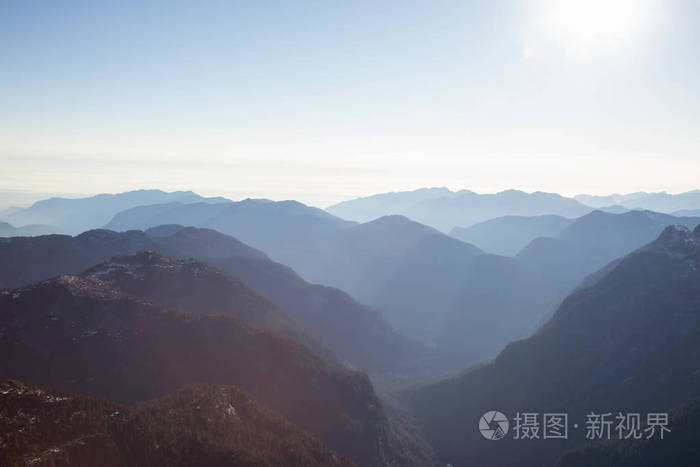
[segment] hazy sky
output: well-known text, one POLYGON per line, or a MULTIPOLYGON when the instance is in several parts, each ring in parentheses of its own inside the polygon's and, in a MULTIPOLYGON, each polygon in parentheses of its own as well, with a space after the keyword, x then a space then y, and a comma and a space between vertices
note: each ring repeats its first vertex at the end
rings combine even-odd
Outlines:
POLYGON ((0 196, 10 190, 84 194, 141 188, 186 189, 232 197, 294 198, 318 206, 369 193, 429 186, 492 192, 508 188, 553 191, 565 194, 668 190, 675 193, 700 187, 700 1, 587 0, 583 1, 275 1, 16 1, 0 0, 0 196))

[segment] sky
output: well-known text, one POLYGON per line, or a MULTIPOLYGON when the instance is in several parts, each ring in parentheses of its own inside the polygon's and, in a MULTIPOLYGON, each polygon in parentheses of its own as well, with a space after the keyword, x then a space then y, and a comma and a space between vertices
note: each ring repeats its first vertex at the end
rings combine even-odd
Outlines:
POLYGON ((206 195, 292 199, 322 207, 357 196, 429 186, 495 192, 510 188, 556 192, 566 195, 665 190, 674 193, 700 188, 700 27, 700 1, 640 0, 326 1, 44 1, 0 0, 0 205, 49 193, 75 196, 147 188, 194 191, 206 195))

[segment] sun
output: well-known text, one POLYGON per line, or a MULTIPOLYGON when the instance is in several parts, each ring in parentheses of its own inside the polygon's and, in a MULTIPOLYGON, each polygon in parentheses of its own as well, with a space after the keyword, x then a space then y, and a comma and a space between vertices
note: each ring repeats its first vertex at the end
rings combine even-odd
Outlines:
POLYGON ((545 0, 536 2, 538 12, 534 26, 537 37, 537 46, 542 47, 542 41, 553 42, 554 46, 574 52, 587 54, 603 49, 616 49, 635 41, 641 32, 646 29, 652 18, 652 0, 545 0))

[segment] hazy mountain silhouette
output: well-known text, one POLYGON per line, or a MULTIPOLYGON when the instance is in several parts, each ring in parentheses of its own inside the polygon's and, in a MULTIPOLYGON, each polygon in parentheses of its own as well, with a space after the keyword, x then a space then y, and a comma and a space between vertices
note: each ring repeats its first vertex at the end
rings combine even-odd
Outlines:
MULTIPOLYGON (((150 229, 148 234, 138 231, 120 233, 104 230, 89 231, 74 237, 58 235, 34 238, 14 238, 0 241, 0 287, 10 288, 33 283, 63 274, 77 274, 106 259, 119 254, 131 254, 144 250, 154 250, 175 258, 196 258, 240 279, 248 286, 278 305, 301 325, 305 332, 334 351, 344 360, 356 367, 372 372, 396 370, 412 365, 424 358, 427 351, 417 343, 392 329, 380 313, 358 303, 347 294, 337 289, 307 283, 288 267, 271 261, 265 254, 246 245, 232 237, 207 229, 185 228, 170 225, 150 229)), ((184 289, 179 295, 187 293, 184 289)))
MULTIPOLYGON (((694 225, 699 219, 680 219, 662 214, 639 211, 617 214, 594 212, 575 220, 555 238, 536 238, 514 258, 485 254, 476 247, 448 237, 436 230, 401 216, 388 216, 360 225, 345 222, 322 211, 295 203, 278 203, 251 200, 228 207, 214 205, 186 205, 167 209, 168 216, 157 217, 157 221, 182 220, 181 215, 208 224, 235 231, 252 239, 263 249, 267 248, 307 280, 348 291, 355 299, 381 310, 393 327, 436 348, 441 365, 458 367, 493 354, 510 340, 526 337, 548 318, 562 300, 587 276, 611 261, 654 239, 668 225, 676 223, 694 225)), ((273 299, 271 291, 260 291, 273 299)), ((132 213, 151 208, 135 208, 132 213)), ((331 345, 344 358, 344 354, 331 345)))
POLYGON ((585 442, 585 414, 592 412, 658 412, 668 410, 700 394, 700 361, 697 351, 700 343, 700 226, 693 232, 682 226, 672 226, 665 229, 657 240, 622 259, 610 272, 591 287, 578 290, 564 301, 552 319, 531 338, 510 344, 492 362, 468 370, 461 376, 419 389, 411 396, 417 415, 440 460, 466 466, 551 465, 558 455, 577 444, 585 442), (519 440, 509 437, 496 443, 482 438, 475 423, 484 412, 496 409, 513 417, 518 412, 569 413, 570 440, 519 440), (572 428, 575 422, 582 428, 577 431, 572 428))
POLYGON ((622 205, 622 203, 629 202, 646 197, 650 194, 646 192, 633 192, 635 193, 623 194, 601 195, 596 195, 580 194, 573 197, 575 199, 588 206, 598 209, 613 205, 622 205))
POLYGON ((584 278, 614 260, 653 240, 668 226, 676 224, 692 228, 700 222, 700 218, 679 217, 648 211, 632 211, 621 214, 613 214, 600 211, 595 211, 577 219, 555 238, 537 238, 517 254, 516 259, 531 275, 545 278, 554 292, 561 296, 567 294, 584 278))
POLYGON ((531 316, 530 311, 541 312, 540 299, 516 260, 484 253, 476 247, 449 237, 434 229, 400 216, 386 216, 371 222, 347 228, 339 232, 334 239, 319 245, 316 251, 306 255, 292 266, 310 280, 337 287, 341 286, 360 301, 379 308, 395 327, 437 349, 440 366, 455 367, 495 353, 509 340, 526 336, 544 316, 531 316))
POLYGON ((342 218, 364 223, 388 215, 400 215, 416 204, 426 201, 450 197, 455 194, 446 187, 422 188, 413 191, 393 192, 372 195, 367 197, 362 197, 338 203, 327 208, 329 212, 342 218))
POLYGON ((494 354, 511 340, 526 337, 549 318, 561 301, 586 277, 610 262, 653 240, 666 226, 677 223, 693 226, 700 222, 699 218, 680 218, 641 210, 616 215, 598 211, 575 220, 555 238, 537 238, 513 258, 484 253, 476 247, 446 236, 435 230, 400 216, 389 216, 339 231, 334 239, 318 245, 317 251, 308 253, 292 266, 309 280, 344 289, 360 301, 380 309, 392 325, 409 335, 435 347, 442 365, 463 365, 494 354))
POLYGON ((534 239, 538 237, 555 237, 574 220, 559 216, 549 215, 542 216, 506 216, 493 219, 466 228, 456 227, 450 231, 450 236, 474 245, 486 252, 500 255, 513 256, 534 239))
POLYGON ((55 227, 49 226, 48 225, 34 224, 26 225, 22 227, 14 227, 10 224, 5 222, 0 222, 0 237, 27 236, 45 235, 56 231, 55 227))
POLYGON ((295 201, 284 201, 278 202, 262 199, 248 199, 243 201, 217 204, 198 203, 190 204, 171 204, 137 207, 118 214, 104 227, 116 231, 136 229, 145 230, 149 228, 165 224, 175 224, 213 229, 232 236, 249 245, 262 250, 272 258, 285 264, 293 265, 299 256, 304 256, 307 251, 337 232, 354 224, 333 216, 320 209, 307 206, 295 201))
POLYGON ((163 466, 187 465, 194 466, 257 465, 352 465, 348 459, 330 449, 315 438, 292 424, 279 414, 261 405, 248 393, 234 386, 195 385, 132 408, 109 401, 44 389, 14 381, 2 381, 0 385, 0 431, 2 435, 1 464, 8 467, 31 465, 125 467, 138 465, 163 466))
POLYGON ((625 195, 596 196, 586 195, 578 195, 575 198, 587 205, 598 208, 613 204, 617 204, 625 207, 629 209, 642 209, 665 213, 674 213, 681 210, 696 210, 700 209, 700 190, 695 190, 677 194, 669 194, 665 192, 653 193, 646 193, 642 192, 625 195))
POLYGON ((0 376, 79 393, 104 397, 121 402, 133 402, 163 395, 182 386, 198 382, 238 385, 250 392, 262 403, 280 412, 291 421, 360 464, 421 462, 424 452, 411 438, 391 425, 365 374, 328 366, 302 344, 276 334, 254 330, 229 314, 188 313, 174 310, 152 301, 129 295, 90 274, 82 276, 63 276, 26 287, 0 293, 0 376))
POLYGON ((41 224, 53 226, 55 230, 51 233, 62 233, 75 234, 104 225, 117 213, 131 207, 176 201, 191 203, 205 201, 212 203, 229 201, 223 198, 204 198, 190 191, 184 191, 168 193, 158 190, 137 190, 116 194, 102 194, 90 197, 73 199, 63 198, 52 198, 36 202, 30 207, 3 215, 2 219, 16 226, 22 226, 30 224, 41 224))
POLYGON ((595 209, 605 212, 616 214, 621 214, 630 211, 631 209, 625 207, 620 205, 607 205, 609 206, 605 206, 595 209))
POLYGON ((684 217, 700 217, 700 209, 688 209, 686 210, 681 210, 673 212, 674 217, 675 216, 684 217))
POLYGON ((424 189, 406 192, 380 194, 364 198, 360 198, 336 204, 326 209, 331 213, 346 219, 361 221, 367 221, 381 216, 394 214, 403 215, 418 222, 431 226, 444 232, 448 232, 455 227, 468 227, 474 224, 498 217, 507 216, 521 216, 558 215, 566 217, 578 217, 592 210, 574 199, 563 197, 557 194, 540 192, 527 193, 517 190, 508 190, 493 194, 479 194, 466 190, 454 192, 441 187, 441 189, 424 189))

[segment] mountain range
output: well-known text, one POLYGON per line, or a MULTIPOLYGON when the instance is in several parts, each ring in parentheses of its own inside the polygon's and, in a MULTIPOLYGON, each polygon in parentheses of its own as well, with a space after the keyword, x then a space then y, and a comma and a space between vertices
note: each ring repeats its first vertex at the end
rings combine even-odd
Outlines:
POLYGON ((21 227, 33 224, 50 225, 53 233, 61 233, 76 234, 105 224, 117 213, 135 206, 147 205, 177 201, 190 203, 201 202, 217 203, 228 201, 224 198, 204 198, 190 191, 184 191, 167 193, 160 190, 138 190, 117 194, 100 194, 92 197, 72 199, 59 197, 38 201, 28 208, 10 210, 3 212, 1 219, 15 226, 21 227))
POLYGON ((524 216, 557 215, 571 218, 580 216, 593 210, 576 200, 552 193, 537 192, 529 193, 517 190, 507 190, 494 194, 480 194, 467 190, 451 191, 446 188, 433 188, 404 192, 379 194, 342 202, 327 208, 328 212, 345 219, 364 222, 388 215, 402 215, 423 224, 431 226, 443 232, 448 232, 456 227, 468 227, 474 224, 498 217, 507 216, 524 216))
POLYGON ((142 230, 165 224, 175 224, 212 229, 235 237, 245 243, 263 251, 276 261, 292 266, 298 258, 304 256, 308 250, 325 241, 337 232, 355 224, 336 217, 320 209, 307 206, 295 201, 284 201, 278 202, 262 199, 249 199, 237 202, 211 204, 207 203, 168 203, 137 207, 118 213, 104 228, 116 231, 142 230))
POLYGON ((228 465, 232 464, 317 465, 596 466, 695 465, 700 371, 700 217, 640 209, 640 203, 682 214, 695 214, 694 192, 677 195, 640 193, 596 197, 510 191, 489 195, 424 188, 413 192, 385 194, 340 206, 368 217, 348 220, 295 201, 205 199, 189 193, 139 192, 59 202, 63 226, 109 226, 75 235, 42 235, 36 226, 8 227, 11 237, 0 239, 0 464, 91 465, 228 465), (590 442, 583 436, 589 413, 643 413, 672 411, 668 443, 649 440, 590 442), (490 409, 505 412, 514 432, 516 413, 568 413, 570 437, 556 440, 483 439, 477 421, 490 409), (449 218, 482 220, 448 227, 449 218), (127 204, 145 193, 144 204, 127 204), (373 215, 401 208, 403 214, 373 215))
POLYGON ((200 261, 189 259, 174 260, 152 251, 142 251, 136 254, 116 256, 85 271, 84 276, 95 278, 112 286, 129 295, 151 300, 171 308, 191 313, 226 314, 233 316, 252 328, 279 334, 306 345, 329 364, 338 367, 342 366, 341 360, 330 350, 306 334, 298 323, 273 303, 253 291, 238 279, 230 276, 200 261))
MULTIPOLYGON (((367 222, 386 215, 402 215, 446 233, 456 228, 466 229, 476 224, 500 217, 509 216, 526 217, 556 215, 571 219, 596 209, 612 213, 621 213, 635 209, 648 210, 682 216, 696 216, 700 205, 700 190, 677 194, 640 192, 623 195, 577 195, 571 198, 552 193, 537 192, 529 193, 517 190, 507 190, 493 194, 479 194, 468 190, 452 191, 446 188, 423 188, 411 191, 386 193, 345 201, 326 208, 329 213, 350 221, 367 222)), ((235 203, 220 197, 206 198, 189 191, 167 193, 159 190, 136 190, 117 194, 102 194, 85 198, 51 198, 39 201, 28 208, 13 207, 0 211, 0 219, 18 228, 34 224, 43 225, 42 233, 62 233, 77 234, 87 230, 104 227, 114 230, 141 229, 169 223, 213 228, 219 230, 238 229, 242 226, 230 225, 230 215, 216 208, 208 211, 198 206, 183 209, 183 205, 233 203, 237 218, 243 214, 239 212, 256 204, 270 203, 269 200, 258 199, 235 203)), ((292 200, 265 207, 282 210, 292 207, 302 210, 306 207, 292 200)), ((241 234, 241 239, 249 243, 250 239, 241 234)), ((316 210, 315 217, 319 216, 321 210, 316 210)), ((309 208, 305 214, 310 214, 313 208, 309 208)))
MULTIPOLYGON (((386 215, 402 215, 445 232, 458 228, 468 228, 476 224, 503 216, 535 216, 556 215, 568 218, 579 217, 595 209, 618 214, 637 209, 673 214, 681 210, 700 210, 700 189, 678 194, 637 192, 625 195, 616 194, 607 196, 579 195, 571 198, 552 193, 537 192, 529 193, 518 190, 507 190, 493 194, 480 194, 467 190, 452 191, 446 188, 423 188, 412 191, 385 193, 345 201, 326 208, 328 212, 345 219, 361 222, 367 222, 386 215)), ((695 215, 680 212, 678 215, 695 215)))
POLYGON ((492 219, 465 228, 461 227, 455 227, 449 232, 450 236, 474 245, 486 252, 506 256, 514 256, 534 239, 540 237, 556 237, 575 220, 560 216, 552 215, 543 215, 541 216, 505 216, 492 219))
POLYGON ((572 426, 577 420, 582 428, 588 413, 660 412, 669 410, 700 394, 700 264, 700 226, 693 232, 683 226, 669 226, 656 240, 621 259, 611 270, 569 296, 561 305, 551 320, 530 338, 509 344, 493 361, 467 370, 460 376, 418 389, 411 396, 419 419, 440 460, 466 466, 551 465, 561 453, 585 441, 582 429, 574 431, 568 440, 520 440, 510 437, 494 443, 480 436, 476 422, 483 413, 495 409, 514 417, 517 412, 544 413, 567 413, 572 426))
POLYGON ((669 225, 678 224, 693 227, 700 222, 700 218, 681 218, 645 211, 631 211, 620 215, 595 211, 573 221, 555 237, 535 239, 513 258, 487 254, 474 246, 449 237, 436 230, 400 216, 389 216, 340 230, 333 238, 317 245, 315 251, 308 251, 291 266, 308 280, 343 289, 362 302, 380 309, 391 325, 437 349, 441 363, 460 366, 491 356, 511 340, 526 337, 548 318, 558 305, 587 276, 614 260, 653 240, 669 225))
POLYGON ((38 224, 31 224, 20 227, 14 227, 10 224, 5 222, 0 222, 0 237, 30 236, 46 235, 56 231, 56 227, 38 224))
POLYGON ((111 261, 79 276, 66 275, 21 288, 3 291, 0 295, 0 372, 3 376, 70 392, 97 396, 124 403, 133 403, 160 396, 184 386, 199 382, 242 386, 263 404, 281 413, 293 423, 316 436, 333 449, 364 465, 388 462, 421 462, 423 451, 413 438, 391 423, 367 376, 362 373, 328 365, 303 344, 282 335, 250 327, 237 317, 252 315, 265 306, 254 292, 238 283, 209 301, 213 308, 198 308, 186 296, 168 293, 168 283, 159 284, 160 292, 149 289, 148 296, 134 295, 144 290, 133 281, 166 282, 176 273, 180 286, 196 290, 196 281, 184 284, 184 277, 206 277, 213 272, 198 270, 196 263, 173 263, 162 259, 143 265, 144 256, 140 255, 128 261, 111 261), (167 297, 168 306, 153 299, 167 297), (229 304, 228 308, 218 309, 216 303, 229 304))
POLYGON ((652 193, 640 192, 623 195, 616 194, 607 196, 577 195, 574 198, 587 205, 596 208, 600 208, 613 205, 619 205, 629 209, 639 209, 650 210, 665 213, 675 213, 681 210, 697 210, 700 206, 700 189, 677 194, 671 194, 664 192, 652 193))
MULTIPOLYGON (((249 240, 252 246, 271 254, 274 259, 290 266, 306 280, 346 291, 358 301, 380 310, 392 326, 435 350, 440 365, 447 369, 455 369, 493 355, 511 340, 526 337, 551 315, 562 300, 587 276, 617 258, 652 240, 667 226, 676 223, 694 228, 700 218, 682 218, 645 211, 633 211, 617 214, 595 211, 571 221, 556 237, 536 237, 512 258, 486 253, 473 245, 449 237, 435 229, 401 216, 387 216, 361 224, 347 222, 319 210, 296 203, 249 200, 229 206, 200 204, 135 208, 117 216, 111 225, 122 230, 147 227, 156 222, 180 222, 184 224, 213 226, 228 234, 249 240), (155 210, 161 213, 147 221, 138 213, 155 210)), ((493 238, 502 234, 498 222, 485 225, 493 238)), ((519 241, 526 241, 529 236, 525 231, 519 241)), ((528 219, 516 218, 521 224, 528 219)))
MULTIPOLYGON (((27 238, 0 239, 0 287, 11 288, 34 283, 64 274, 78 274, 112 256, 150 250, 175 258, 196 258, 233 276, 278 306, 301 326, 305 332, 325 348, 330 348, 342 359, 353 366, 372 373, 398 370, 418 364, 428 355, 427 349, 393 329, 378 311, 364 306, 340 290, 308 283, 288 267, 272 261, 263 253, 231 237, 212 230, 169 225, 153 228, 146 233, 139 231, 120 233, 104 230, 89 231, 74 237, 61 235, 27 238)), ((178 294, 185 298, 190 291, 183 288, 178 294)))

